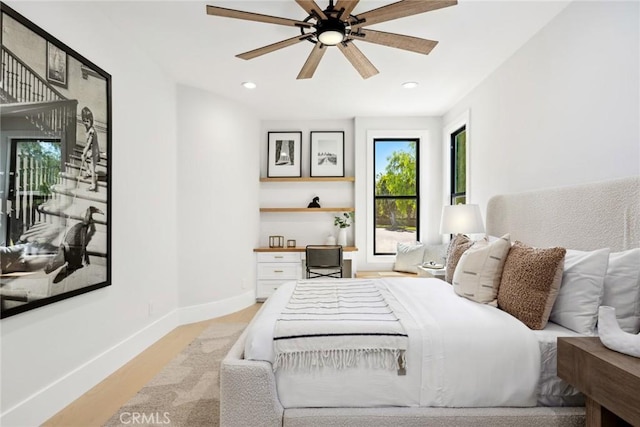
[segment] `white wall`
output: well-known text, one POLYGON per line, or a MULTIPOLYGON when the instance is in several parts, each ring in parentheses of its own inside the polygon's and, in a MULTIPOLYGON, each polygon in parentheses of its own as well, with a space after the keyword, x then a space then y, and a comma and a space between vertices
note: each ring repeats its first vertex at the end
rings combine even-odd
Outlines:
POLYGON ((470 109, 471 137, 470 179, 473 187, 472 202, 481 204, 484 213, 487 200, 494 194, 598 181, 640 174, 640 90, 639 86, 640 42, 640 6, 639 2, 589 1, 576 1, 571 4, 482 83, 446 114, 443 121, 445 125, 466 110, 470 109))
POLYGON ((205 91, 185 86, 178 86, 177 108, 178 126, 178 228, 180 300, 179 305, 183 307, 194 307, 187 319, 193 321, 219 316, 217 302, 224 301, 224 305, 236 304, 239 310, 255 301, 255 263, 252 249, 257 245, 259 228, 259 158, 260 124, 255 115, 246 107, 205 91))
POLYGON ((81 2, 25 2, 9 1, 10 6, 104 69, 112 75, 113 142, 111 159, 112 189, 112 285, 108 287, 7 318, 1 321, 2 426, 38 425, 159 338, 174 326, 164 316, 177 308, 178 268, 177 262, 176 162, 175 84, 106 20, 100 17, 98 5, 81 2), (154 314, 150 316, 148 304, 153 303, 154 314))

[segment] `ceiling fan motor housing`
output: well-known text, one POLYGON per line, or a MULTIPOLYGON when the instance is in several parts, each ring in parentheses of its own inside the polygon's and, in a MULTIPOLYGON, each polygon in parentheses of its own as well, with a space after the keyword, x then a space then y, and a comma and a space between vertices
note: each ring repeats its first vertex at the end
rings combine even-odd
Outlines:
POLYGON ((338 19, 331 17, 327 17, 327 19, 320 20, 316 23, 317 37, 320 42, 326 45, 336 45, 344 40, 346 32, 346 24, 338 19))

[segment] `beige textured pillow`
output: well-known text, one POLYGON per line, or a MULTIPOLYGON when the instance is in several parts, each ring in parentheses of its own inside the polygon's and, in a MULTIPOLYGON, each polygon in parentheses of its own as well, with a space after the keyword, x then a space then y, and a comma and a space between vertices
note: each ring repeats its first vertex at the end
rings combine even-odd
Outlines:
POLYGON ((448 248, 446 264, 445 279, 447 282, 452 283, 455 270, 458 262, 463 253, 470 247, 472 246, 473 242, 467 236, 457 233, 451 241, 448 248))
POLYGON ((537 330, 542 329, 546 326, 562 280, 562 275, 566 250, 560 247, 550 248, 535 248, 516 241, 509 251, 504 267, 498 294, 498 307, 512 315, 520 320, 531 329, 537 330))
POLYGON ((485 239, 477 241, 461 255, 453 276, 453 288, 458 295, 480 303, 490 303, 497 305, 496 300, 505 262, 511 246, 510 235, 506 234, 497 240, 490 242, 485 239))

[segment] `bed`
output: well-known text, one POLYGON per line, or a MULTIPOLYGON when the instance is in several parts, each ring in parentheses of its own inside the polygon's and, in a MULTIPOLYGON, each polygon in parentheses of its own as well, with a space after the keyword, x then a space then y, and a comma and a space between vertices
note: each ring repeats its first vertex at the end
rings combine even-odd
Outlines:
MULTIPOLYGON (((372 280, 350 280, 369 291, 373 286, 385 295, 385 300, 401 318, 407 334, 406 366, 366 371, 364 367, 346 369, 330 366, 322 368, 324 377, 312 369, 294 370, 278 367, 271 343, 276 318, 283 312, 299 284, 287 284, 268 300, 222 362, 220 383, 221 426, 316 426, 320 425, 379 426, 573 426, 584 425, 584 409, 581 405, 581 395, 555 376, 555 342, 558 336, 598 333, 565 327, 561 312, 557 312, 558 324, 551 322, 542 330, 532 331, 521 322, 498 308, 457 297, 449 298, 452 286, 434 278, 391 278, 372 280), (475 338, 481 343, 489 343, 475 352, 478 367, 464 361, 465 346, 475 338), (447 332, 423 332, 424 323, 448 323, 447 332), (490 364, 497 347, 503 355, 499 370, 490 364), (484 336, 499 323, 501 333, 484 336), (451 313, 464 309, 464 321, 451 313), (446 297, 452 307, 440 304, 446 297)), ((487 206, 487 234, 493 236, 510 235, 511 241, 521 241, 537 247, 561 246, 573 250, 573 259, 583 251, 607 250, 606 255, 639 247, 640 178, 633 177, 591 184, 492 197, 487 206)))

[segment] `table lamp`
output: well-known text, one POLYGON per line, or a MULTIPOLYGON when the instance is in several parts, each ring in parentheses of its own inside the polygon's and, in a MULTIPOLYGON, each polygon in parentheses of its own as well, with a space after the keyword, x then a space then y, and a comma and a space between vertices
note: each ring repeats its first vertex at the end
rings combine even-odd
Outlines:
POLYGON ((458 204, 456 205, 444 205, 442 211, 440 234, 463 234, 482 233, 485 231, 479 207, 477 204, 458 204))

